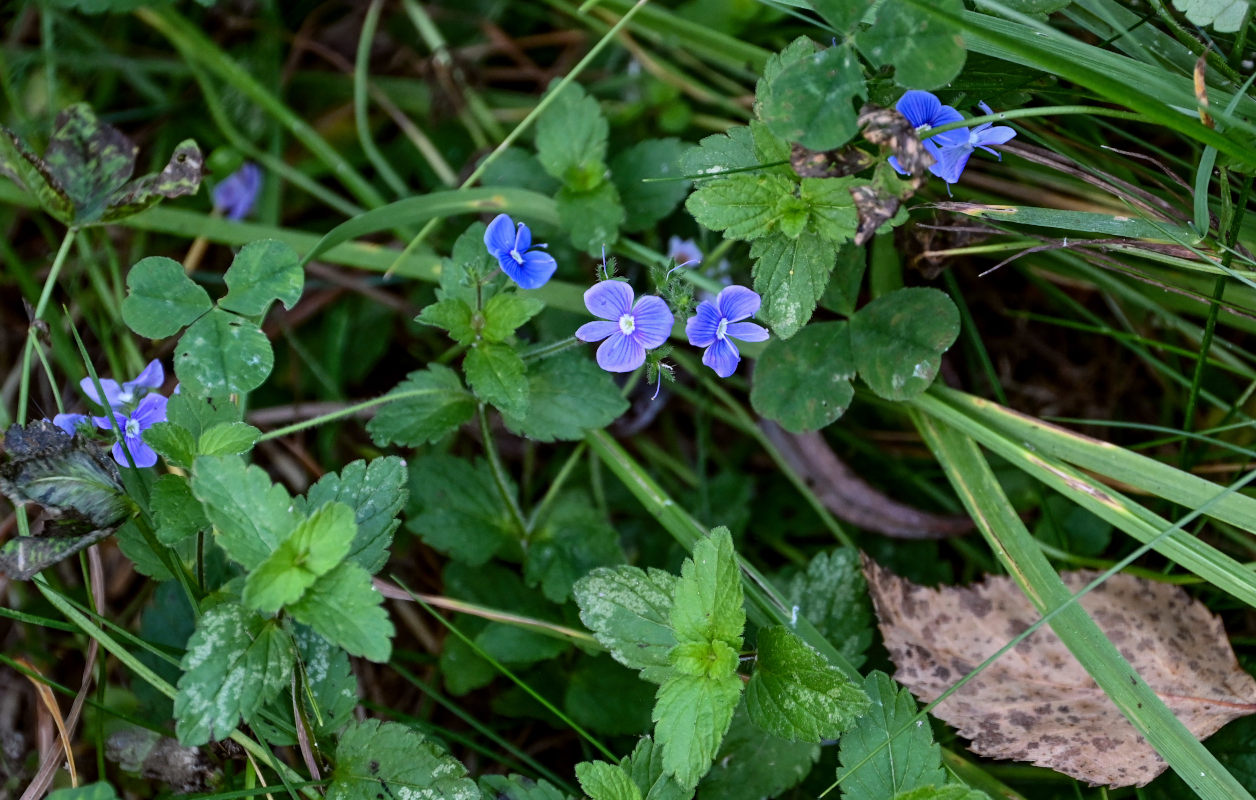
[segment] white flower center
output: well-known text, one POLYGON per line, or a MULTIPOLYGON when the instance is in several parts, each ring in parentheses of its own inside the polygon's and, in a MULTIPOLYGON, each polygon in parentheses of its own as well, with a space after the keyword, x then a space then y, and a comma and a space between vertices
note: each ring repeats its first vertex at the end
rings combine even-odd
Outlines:
POLYGON ((124 388, 119 391, 118 398, 120 404, 129 403, 135 398, 134 388, 124 388))
POLYGON ((141 431, 139 422, 135 419, 128 419, 128 420, 124 428, 124 434, 129 437, 135 437, 139 436, 141 431))
POLYGON ((512 249, 509 253, 511 257, 517 264, 522 265, 523 263, 523 258, 517 249, 512 249))
POLYGON ((618 323, 621 332, 625 335, 631 335, 635 329, 635 317, 629 313, 625 313, 619 318, 618 323))
POLYGON ((716 338, 720 340, 725 340, 727 335, 726 333, 729 323, 728 319, 722 317, 719 322, 716 333, 716 338))

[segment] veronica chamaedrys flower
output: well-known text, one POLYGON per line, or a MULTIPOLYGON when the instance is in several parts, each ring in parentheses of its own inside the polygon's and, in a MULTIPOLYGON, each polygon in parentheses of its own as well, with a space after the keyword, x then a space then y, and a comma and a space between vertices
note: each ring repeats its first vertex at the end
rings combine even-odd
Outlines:
POLYGON ((660 346, 666 341, 673 325, 674 319, 665 301, 657 296, 646 296, 634 301, 634 292, 627 283, 616 280, 603 280, 584 292, 585 305, 591 313, 605 321, 595 321, 583 324, 574 335, 583 342, 605 341, 598 348, 596 358, 600 367, 609 372, 629 372, 640 367, 645 362, 646 351, 660 346))
POLYGON ((68 434, 72 436, 76 433, 79 425, 88 421, 89 419, 88 415, 82 414, 61 413, 56 415, 51 419, 52 423, 63 430, 68 434))
POLYGON ((703 363, 714 370, 719 377, 726 378, 734 373, 740 360, 740 353, 732 339, 750 342, 764 342, 769 336, 768 330, 757 324, 742 321, 754 315, 761 305, 761 296, 744 286, 732 285, 721 290, 714 300, 705 300, 698 305, 695 315, 686 321, 686 334, 691 345, 706 348, 702 359, 703 363))
MULTIPOLYGON (((524 289, 536 289, 545 284, 556 270, 556 260, 547 253, 533 249, 530 230, 525 223, 515 223, 509 215, 500 214, 489 223, 483 240, 490 254, 497 258, 503 272, 524 289)), ((545 248, 546 244, 536 244, 536 248, 545 248)))
POLYGON ((677 236, 669 237, 667 257, 675 261, 677 265, 686 265, 692 263, 700 263, 703 259, 703 254, 693 239, 682 239, 677 236))
POLYGON ((141 389, 154 390, 160 388, 164 382, 164 370, 159 359, 153 359, 135 379, 121 384, 111 379, 100 379, 100 385, 104 392, 104 398, 99 396, 95 384, 90 377, 83 378, 80 382, 81 389, 91 400, 100 406, 115 410, 120 410, 135 401, 144 392, 136 391, 141 389))
MULTIPOLYGON (((126 457, 128 450, 136 467, 150 467, 156 464, 157 458, 156 452, 142 441, 142 432, 156 423, 166 421, 168 398, 156 393, 146 395, 130 415, 117 411, 110 412, 116 421, 117 427, 122 434, 122 440, 114 444, 111 453, 116 462, 123 466, 131 466, 126 457)), ((93 417, 93 421, 98 429, 113 431, 113 424, 108 416, 93 417)))
MULTIPOLYGON (((979 147, 999 157, 990 146, 1005 143, 1015 136, 1015 130, 1006 126, 992 127, 992 123, 985 123, 974 128, 958 128, 923 139, 923 146, 934 157, 935 163, 929 167, 930 172, 951 184, 958 181, 974 149, 979 147)), ((963 120, 963 116, 953 107, 942 104, 935 95, 927 91, 914 90, 904 93, 895 107, 919 132, 963 120)), ((906 174, 894 156, 888 162, 900 174, 906 174)), ((993 113, 983 101, 979 105, 986 114, 993 113)))
POLYGON ((212 196, 213 206, 224 213, 227 219, 235 221, 241 220, 251 212, 260 193, 262 174, 259 166, 247 161, 235 172, 224 179, 213 189, 212 196))
MULTIPOLYGON (((931 167, 931 171, 949 183, 957 182, 974 150, 979 148, 993 154, 1001 161, 1001 155, 990 146, 1004 144, 1016 135, 1015 130, 1007 126, 993 126, 993 123, 987 122, 970 129, 955 129, 967 133, 962 143, 942 145, 935 156, 937 163, 931 167)), ((984 102, 980 102, 979 106, 986 115, 993 114, 992 109, 984 102)))

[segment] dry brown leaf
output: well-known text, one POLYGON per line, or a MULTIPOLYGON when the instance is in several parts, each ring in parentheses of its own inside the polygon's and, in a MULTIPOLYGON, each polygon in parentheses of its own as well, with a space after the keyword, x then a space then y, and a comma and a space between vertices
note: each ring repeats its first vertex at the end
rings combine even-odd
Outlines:
MULTIPOLYGON (((1144 786, 1167 766, 1090 677, 1049 627, 1043 627, 1000 658, 934 709, 933 714, 958 729, 976 753, 990 757, 1028 761, 1089 782, 1114 786, 1144 786)), ((1156 693, 1197 738, 1206 738, 1231 720, 1256 712, 1256 680, 1240 668, 1219 619, 1177 587, 1118 574, 1080 599, 1081 605, 1156 693)), ((922 700, 932 701, 1040 617, 1010 577, 991 577, 969 587, 928 588, 911 583, 879 567, 865 556, 864 569, 886 645, 897 668, 895 678, 922 700)), ((1098 573, 1082 571, 1060 575, 1074 594, 1094 579, 1098 573)))

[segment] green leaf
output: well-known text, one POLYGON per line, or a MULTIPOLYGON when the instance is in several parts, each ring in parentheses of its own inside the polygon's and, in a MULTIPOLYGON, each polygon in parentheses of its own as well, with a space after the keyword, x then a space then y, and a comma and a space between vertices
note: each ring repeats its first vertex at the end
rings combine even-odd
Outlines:
POLYGON ((502 415, 507 426, 514 433, 542 442, 561 440, 570 441, 582 439, 587 431, 605 427, 626 411, 629 405, 611 376, 585 355, 569 351, 530 365, 528 376, 529 407, 526 416, 502 415))
POLYGON ((820 746, 807 742, 791 742, 767 733, 751 722, 744 704, 739 704, 710 771, 702 782, 699 793, 700 800, 759 800, 763 798, 782 796, 786 790, 801 782, 808 774, 820 756, 820 746))
POLYGON ((796 239, 778 235, 756 241, 751 245, 751 256, 755 261, 752 270, 755 291, 762 296, 761 318, 770 324, 775 334, 782 339, 787 339, 799 331, 811 317, 817 301, 823 293, 836 259, 836 247, 810 231, 805 231, 796 239))
POLYGON ((948 784, 941 786, 924 786, 894 795, 893 800, 991 800, 986 793, 973 789, 961 784, 948 784))
POLYGON ((746 706, 751 719, 757 725, 783 739, 818 743, 823 740, 836 738, 869 708, 868 698, 843 672, 784 626, 771 626, 758 631, 756 668, 746 688, 746 706))
POLYGON ((693 176, 706 175, 716 175, 730 171, 758 166, 761 162, 756 152, 755 145, 750 128, 746 126, 737 126, 728 129, 725 133, 714 134, 701 139, 697 146, 686 151, 680 158, 681 174, 693 176))
POLYGON ((194 462, 191 484, 192 492, 203 505, 206 515, 213 524, 217 541, 231 558, 249 570, 255 569, 284 541, 299 521, 290 496, 283 487, 273 482, 264 470, 256 466, 245 466, 243 460, 235 456, 200 456, 194 462))
POLYGON ((653 703, 654 687, 607 656, 582 658, 578 667, 567 676, 564 697, 564 708, 574 721, 594 732, 610 735, 639 735, 649 730, 651 725, 650 710, 653 703))
POLYGON ((662 748, 664 769, 683 787, 691 790, 708 771, 730 723, 742 689, 742 681, 734 674, 718 679, 675 674, 659 687, 652 716, 656 724, 655 741, 662 748))
POLYGON ((0 174, 8 177, 35 197, 44 210, 58 220, 68 225, 73 221, 74 206, 71 200, 42 159, 35 155, 17 135, 0 125, 0 174))
POLYGON ((169 465, 183 469, 190 469, 197 450, 196 440, 185 428, 171 422, 159 422, 142 431, 142 440, 164 458, 169 465))
POLYGON ((701 676, 714 679, 719 679, 735 673, 739 662, 739 653, 723 641, 716 640, 707 642, 691 641, 679 643, 669 654, 669 660, 678 672, 688 675, 701 676))
POLYGON ((855 667, 862 665, 865 651, 872 642, 874 621, 866 580, 860 567, 858 551, 851 548, 838 548, 828 553, 822 552, 813 557, 806 570, 795 575, 783 587, 782 594, 788 606, 798 608, 799 615, 813 623, 823 636, 855 667))
MULTIPOLYGON (((449 562, 443 571, 445 592, 449 596, 490 608, 502 609, 530 618, 557 623, 561 621, 554 608, 535 592, 526 588, 516 569, 511 569, 492 563, 473 567, 459 562, 449 562)), ((552 658, 570 648, 569 642, 526 627, 465 617, 459 625, 489 657, 507 664, 524 665, 552 658)))
POLYGON ((641 791, 628 775, 618 766, 599 761, 578 763, 575 768, 576 777, 585 793, 592 800, 642 800, 641 791))
POLYGON ((267 613, 276 613, 283 607, 297 601, 315 581, 341 563, 347 554, 356 532, 353 510, 341 503, 335 502, 324 505, 298 524, 272 554, 249 573, 245 580, 242 599, 246 606, 267 613))
POLYGON ((530 585, 540 584, 546 597, 557 603, 565 602, 575 582, 595 568, 623 563, 625 559, 616 530, 610 526, 589 497, 577 492, 560 496, 552 510, 530 537, 524 568, 524 576, 530 585))
POLYGON ((632 779, 646 800, 691 800, 693 792, 680 786, 664 769, 662 748, 656 744, 650 736, 639 739, 632 753, 620 761, 620 766, 632 779))
POLYGON ((47 796, 46 800, 117 800, 116 791, 111 784, 102 781, 71 788, 63 788, 52 791, 47 796))
POLYGON ((626 215, 614 183, 607 181, 587 190, 579 191, 566 186, 559 190, 555 198, 561 227, 569 233, 573 247, 591 253, 597 253, 603 245, 612 245, 618 240, 620 227, 625 223, 626 215))
POLYGON ((860 290, 867 262, 868 252, 866 248, 847 243, 838 250, 837 261, 832 277, 819 302, 826 308, 847 317, 853 314, 858 303, 860 290))
POLYGON ((205 158, 194 140, 188 139, 179 143, 167 164, 160 173, 148 174, 128 182, 108 197, 107 206, 100 219, 102 223, 112 222, 132 216, 151 207, 164 198, 174 198, 197 193, 203 176, 205 158))
POLYGON ((413 729, 400 723, 366 720, 347 728, 339 740, 335 755, 335 769, 326 796, 328 800, 379 800, 380 796, 401 800, 405 798, 441 800, 482 800, 480 792, 462 764, 413 729))
MULTIPOLYGON (((860 51, 869 61, 878 66, 891 65, 895 67, 894 81, 899 85, 911 89, 931 90, 941 88, 958 76, 964 65, 966 54, 964 39, 959 29, 937 16, 922 10, 903 0, 886 0, 878 5, 876 22, 855 36, 855 42, 860 51)), ((938 0, 932 8, 957 15, 964 12, 962 0, 938 0)))
POLYGON ((292 308, 301 297, 304 275, 298 254, 286 243, 275 240, 257 240, 245 245, 236 255, 224 278, 229 291, 218 303, 221 308, 247 316, 260 316, 265 314, 271 302, 276 299, 280 300, 286 309, 292 308))
POLYGON ((193 495, 187 478, 180 475, 169 474, 159 477, 152 487, 150 495, 150 507, 156 526, 155 534, 158 541, 166 545, 173 545, 200 531, 208 530, 211 525, 201 505, 193 495))
POLYGON ((538 159, 548 173, 576 191, 588 191, 604 181, 606 149, 608 126, 595 99, 586 94, 579 84, 569 83, 559 94, 536 122, 536 143, 538 159))
POLYGON ((296 620, 310 626, 316 632, 351 655, 360 656, 379 663, 389 661, 394 628, 382 604, 383 598, 373 586, 370 574, 355 562, 345 561, 315 581, 305 592, 299 601, 288 606, 288 610, 296 620))
POLYGON ((750 398, 752 406, 756 412, 779 423, 787 430, 797 433, 822 429, 842 416, 853 400, 854 390, 851 381, 856 373, 846 322, 825 322, 809 325, 788 341, 777 339, 768 343, 757 363, 750 398))
POLYGON ((727 238, 749 240, 757 239, 771 233, 781 220, 781 200, 793 197, 794 183, 785 177, 773 174, 740 173, 702 185, 686 200, 686 208, 698 222, 709 229, 724 232, 727 238))
POLYGON ((256 324, 235 314, 215 307, 184 331, 175 352, 175 371, 181 383, 183 392, 197 396, 221 396, 246 393, 262 384, 273 368, 274 358, 269 341, 256 324))
POLYGON ((776 135, 814 150, 832 150, 848 142, 858 131, 855 97, 864 98, 867 94, 859 59, 848 46, 828 47, 785 66, 770 83, 769 92, 760 102, 760 117, 776 135))
POLYGON ((470 305, 461 298, 452 297, 440 300, 425 307, 415 319, 419 323, 433 326, 447 331, 454 340, 461 344, 470 344, 476 338, 476 331, 472 323, 474 312, 470 305))
POLYGON ((677 578, 669 573, 651 568, 648 572, 632 566, 621 566, 614 568, 597 568, 576 582, 573 588, 573 594, 580 610, 580 619, 617 661, 630 668, 645 671, 646 680, 655 680, 671 671, 668 654, 676 644, 676 637, 671 628, 669 620, 677 578))
POLYGON ((640 232, 650 228, 669 215, 688 194, 691 183, 686 180, 677 180, 683 173, 679 171, 679 161, 690 147, 676 138, 644 140, 622 150, 610 161, 611 174, 619 193, 626 217, 622 227, 628 232, 640 232), (645 179, 666 179, 647 183, 645 179))
POLYGON ((960 327, 959 314, 954 304, 945 293, 932 288, 915 287, 896 290, 880 297, 860 309, 850 321, 850 342, 859 374, 874 392, 885 399, 899 401, 910 399, 923 393, 934 380, 940 367, 941 356, 957 339, 960 327))
POLYGON ((463 386, 456 372, 449 368, 438 364, 431 364, 425 369, 413 372, 387 395, 395 399, 383 406, 366 427, 376 445, 385 446, 391 443, 412 447, 428 442, 434 443, 472 418, 475 410, 474 398, 463 386))
POLYGON ((414 499, 423 511, 411 517, 406 527, 435 549, 473 566, 485 563, 519 535, 510 512, 503 503, 488 463, 481 461, 476 463, 446 455, 431 455, 416 459, 411 463, 410 484, 414 499))
POLYGON ((353 509, 357 532, 349 550, 348 558, 358 563, 373 575, 386 563, 393 535, 400 523, 396 516, 404 506, 407 498, 405 462, 393 455, 366 461, 356 460, 347 465, 338 473, 327 473, 307 491, 307 506, 312 511, 334 502, 342 503, 353 509))
POLYGON ((813 231, 826 240, 839 244, 846 242, 854 236, 858 223, 858 217, 852 196, 849 190, 855 181, 850 178, 803 178, 800 185, 800 199, 807 205, 809 213, 808 223, 813 231))
POLYGON ((513 773, 508 776, 498 775, 482 775, 479 780, 479 785, 486 798, 494 800, 569 800, 569 797, 545 780, 535 781, 530 778, 513 773))
POLYGON ((50 173, 75 206, 74 221, 80 225, 98 220, 105 211, 108 198, 131 177, 135 164, 136 146, 116 128, 100 122, 91 107, 85 103, 76 103, 61 111, 57 116, 44 160, 50 173))
POLYGON ((727 643, 736 651, 741 646, 745 620, 740 572, 728 528, 717 527, 695 543, 691 556, 682 563, 681 577, 676 583, 669 621, 679 643, 692 642, 705 643, 716 641, 727 643))
POLYGON ((182 392, 171 396, 167 405, 167 421, 183 428, 191 435, 190 441, 194 442, 207 430, 217 425, 241 421, 242 413, 238 404, 222 398, 193 397, 182 392))
POLYGON ((852 32, 857 23, 861 21, 866 11, 875 4, 875 0, 806 0, 811 6, 839 35, 852 32))
POLYGON ((261 434, 257 428, 242 422, 218 423, 201 433, 197 445, 197 452, 201 455, 241 455, 251 450, 261 434))
POLYGON ((174 706, 178 739, 184 745, 200 745, 227 737, 242 719, 247 723, 266 701, 275 696, 290 682, 294 650, 291 636, 280 627, 277 620, 268 620, 236 603, 227 602, 211 608, 200 617, 181 663, 184 674, 179 681, 174 706))
POLYGON ((503 342, 512 337, 517 329, 538 314, 545 306, 543 302, 533 297, 525 296, 512 292, 494 295, 484 306, 483 311, 484 322, 481 332, 484 339, 490 342, 503 342))
POLYGON ((171 259, 163 257, 147 257, 136 263, 127 274, 128 294, 120 307, 124 321, 136 334, 154 339, 171 336, 209 311, 214 306, 206 290, 188 277, 182 265, 171 259))
POLYGON ((1199 26, 1211 25, 1217 33, 1233 33, 1240 30, 1249 7, 1249 0, 1173 0, 1173 7, 1183 13, 1192 24, 1199 26))
POLYGON ((516 416, 525 416, 529 407, 528 384, 525 364, 513 348, 502 344, 482 343, 470 349, 463 364, 468 384, 479 399, 498 408, 505 414, 516 416))
POLYGON ((907 688, 898 687, 885 673, 874 672, 865 677, 864 688, 873 705, 842 737, 839 753, 842 765, 836 774, 843 788, 843 800, 879 800, 924 786, 940 786, 946 782, 946 773, 941 766, 941 751, 933 739, 929 723, 915 724, 916 704, 907 688))

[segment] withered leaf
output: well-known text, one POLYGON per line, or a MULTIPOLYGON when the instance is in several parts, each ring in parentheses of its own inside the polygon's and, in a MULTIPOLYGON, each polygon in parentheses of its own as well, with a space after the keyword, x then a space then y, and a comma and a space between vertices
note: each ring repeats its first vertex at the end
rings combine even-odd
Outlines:
POLYGON ((922 140, 917 134, 914 126, 899 111, 868 104, 862 107, 857 121, 862 130, 863 137, 869 142, 892 151, 902 169, 914 176, 924 176, 935 159, 925 148, 922 140))
POLYGON ((848 146, 828 151, 814 151, 796 143, 792 145, 790 161, 794 172, 801 177, 842 177, 852 175, 872 166, 874 159, 871 155, 853 146, 848 146))
MULTIPOLYGON (((957 728, 979 755, 1032 762, 1097 785, 1144 786, 1168 766, 1090 677, 1049 627, 1042 627, 933 709, 934 715, 957 728)), ((1256 712, 1256 681, 1240 668, 1219 619, 1178 587, 1118 574, 1078 601, 1155 692, 1194 735, 1205 739, 1229 721, 1256 712)), ((916 585, 884 570, 864 556, 864 567, 883 637, 897 669, 895 677, 922 700, 932 701, 1040 617, 1010 577, 992 577, 971 586, 933 589, 916 585)), ((1060 575, 1074 593, 1093 580, 1098 573, 1081 571, 1060 575)))
POLYGON ((901 199, 872 184, 862 184, 849 189, 855 204, 858 216, 858 222, 854 242, 855 246, 861 246, 869 241, 880 227, 897 213, 901 205, 901 199))

